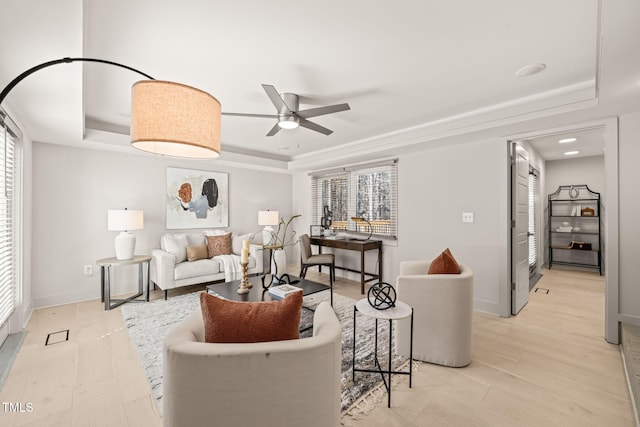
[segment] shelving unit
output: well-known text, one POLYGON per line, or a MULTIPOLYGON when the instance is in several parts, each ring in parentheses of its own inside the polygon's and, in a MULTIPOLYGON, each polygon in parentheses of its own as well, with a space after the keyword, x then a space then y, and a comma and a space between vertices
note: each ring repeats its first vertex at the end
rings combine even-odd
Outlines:
POLYGON ((548 196, 548 244, 549 256, 548 265, 550 269, 554 265, 565 265, 595 269, 602 275, 600 203, 600 193, 590 190, 587 185, 562 185, 556 191, 548 196))

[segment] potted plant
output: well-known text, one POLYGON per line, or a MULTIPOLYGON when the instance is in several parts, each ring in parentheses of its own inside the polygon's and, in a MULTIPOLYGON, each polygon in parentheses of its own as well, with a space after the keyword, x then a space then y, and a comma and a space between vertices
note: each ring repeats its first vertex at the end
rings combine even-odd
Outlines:
POLYGON ((298 214, 291 217, 285 221, 285 217, 280 219, 277 230, 271 233, 271 238, 269 242, 265 244, 265 248, 273 251, 272 257, 275 268, 273 269, 276 276, 279 276, 279 269, 281 269, 283 274, 286 270, 286 260, 285 247, 295 244, 297 241, 295 230, 291 230, 288 234, 289 227, 294 219, 302 216, 298 214))

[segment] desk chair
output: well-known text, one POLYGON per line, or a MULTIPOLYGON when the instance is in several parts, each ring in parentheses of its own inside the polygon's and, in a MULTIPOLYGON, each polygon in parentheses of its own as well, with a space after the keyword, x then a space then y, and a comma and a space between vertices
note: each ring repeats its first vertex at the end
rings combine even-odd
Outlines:
MULTIPOLYGON (((302 234, 299 239, 300 244, 301 270, 298 277, 305 278, 308 267, 317 266, 328 266, 330 270, 329 272, 330 280, 330 286, 332 289, 335 278, 335 259, 334 254, 313 254, 311 248, 310 239, 307 234, 302 234)), ((333 305, 333 292, 331 292, 331 305, 333 305)))

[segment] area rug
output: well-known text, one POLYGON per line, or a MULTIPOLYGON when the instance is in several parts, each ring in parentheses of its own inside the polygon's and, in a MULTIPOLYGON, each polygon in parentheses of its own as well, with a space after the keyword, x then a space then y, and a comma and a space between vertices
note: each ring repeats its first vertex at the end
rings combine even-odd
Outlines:
MULTIPOLYGON (((168 300, 158 300, 143 304, 123 305, 121 311, 131 339, 138 353, 160 411, 162 395, 162 343, 167 332, 199 306, 199 291, 189 294, 173 297, 168 300)), ((356 301, 335 293, 333 307, 342 327, 341 407, 344 413, 362 397, 382 384, 381 378, 379 374, 356 373, 355 384, 352 380, 353 328, 353 308, 356 301)), ((356 354, 356 363, 358 367, 373 367, 374 353, 375 320, 358 314, 357 321, 356 354)), ((384 369, 388 362, 388 322, 379 322, 378 343, 378 358, 384 369)), ((304 297, 303 306, 314 309, 320 302, 329 300, 329 290, 304 297)), ((312 322, 313 312, 303 309, 301 313, 301 327, 310 326, 312 322)), ((397 356, 394 350, 393 368, 404 359, 397 356)), ((312 333, 311 329, 302 334, 302 338, 312 333)))

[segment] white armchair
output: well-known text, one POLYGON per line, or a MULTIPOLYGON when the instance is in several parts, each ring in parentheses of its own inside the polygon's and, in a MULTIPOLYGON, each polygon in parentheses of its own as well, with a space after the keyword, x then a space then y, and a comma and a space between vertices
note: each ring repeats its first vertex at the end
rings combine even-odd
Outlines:
POLYGON ((340 422, 341 376, 341 326, 329 302, 322 302, 315 311, 312 337, 293 340, 247 344, 223 344, 205 343, 202 315, 199 309, 182 322, 165 337, 163 354, 163 426, 290 426, 325 427, 338 426, 340 422))
MULTIPOLYGON (((396 284, 397 298, 412 305, 414 309, 414 334, 413 359, 453 367, 467 366, 471 362, 472 348, 473 286, 473 272, 466 266, 459 263, 461 274, 427 274, 430 263, 426 261, 405 261, 400 263, 400 273, 396 284)), ((406 318, 397 323, 396 345, 397 353, 408 356, 410 347, 410 322, 406 318)))

